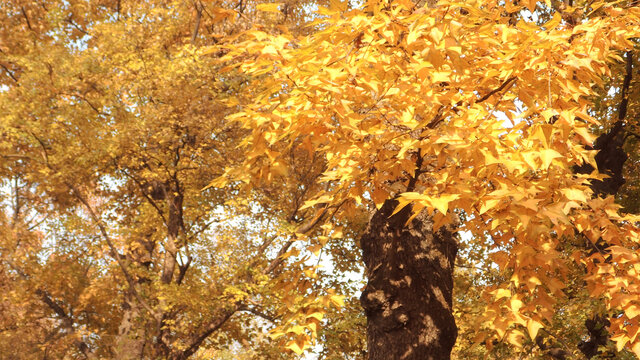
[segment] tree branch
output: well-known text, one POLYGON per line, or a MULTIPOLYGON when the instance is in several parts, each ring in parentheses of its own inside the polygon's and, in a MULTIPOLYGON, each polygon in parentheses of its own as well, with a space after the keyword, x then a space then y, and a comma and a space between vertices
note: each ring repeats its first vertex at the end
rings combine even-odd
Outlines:
MULTIPOLYGON (((63 327, 68 330, 69 334, 74 334, 75 330, 73 327, 74 320, 70 317, 58 303, 52 299, 51 295, 45 290, 38 288, 34 292, 40 299, 44 303, 61 318, 62 324, 63 327)), ((89 359, 93 355, 88 345, 83 341, 78 338, 74 339, 74 344, 83 355, 84 355, 85 359, 89 359)), ((19 267, 11 261, 7 259, 3 259, 13 270, 17 272, 20 277, 25 280, 29 279, 29 276, 19 267)))
POLYGON ((517 78, 518 77, 514 76, 505 81, 501 86, 497 88, 486 94, 477 101, 475 103, 479 103, 483 102, 489 98, 493 95, 501 91, 507 87, 511 82, 517 79, 517 78))
POLYGON ((302 225, 296 229, 293 235, 291 240, 287 241, 279 251, 277 255, 263 272, 266 274, 271 272, 277 268, 283 261, 282 257, 288 250, 293 243, 297 238, 296 234, 305 234, 311 230, 314 226, 318 224, 327 213, 329 208, 326 204, 322 211, 313 219, 307 223, 302 225))
POLYGON ((627 113, 628 104, 629 98, 628 93, 630 85, 632 80, 633 60, 633 56, 632 51, 626 51, 626 73, 623 82, 621 90, 621 95, 622 99, 619 105, 618 116, 618 121, 624 121, 627 113))
POLYGON ((192 35, 191 42, 193 44, 195 44, 197 36, 198 36, 199 29, 202 16, 202 4, 198 7, 198 3, 194 2, 194 4, 196 11, 196 21, 194 30, 192 35))
POLYGON ((251 308, 247 306, 244 306, 239 309, 239 311, 244 311, 255 315, 268 321, 272 323, 274 323, 277 321, 277 317, 269 315, 254 308, 251 308))
POLYGON ((18 83, 18 81, 16 77, 14 75, 4 64, 0 64, 0 67, 2 67, 12 80, 16 83, 18 83))
POLYGON ((92 219, 98 227, 103 238, 107 244, 111 252, 122 272, 129 286, 129 287, 137 301, 151 314, 153 318, 157 320, 158 316, 148 304, 142 298, 132 277, 127 270, 126 266, 121 256, 107 232, 101 220, 97 215, 89 203, 76 186, 68 182, 64 182, 72 191, 75 196, 84 206, 92 219))
POLYGON ((221 327, 240 309, 240 305, 236 305, 231 309, 226 311, 217 319, 208 325, 204 331, 199 335, 193 337, 191 342, 189 346, 183 352, 178 354, 172 358, 176 360, 186 360, 197 351, 200 346, 205 339, 216 331, 221 327))
POLYGON ((21 6, 21 11, 23 15, 26 20, 29 30, 33 31, 33 29, 32 27, 29 19, 24 8, 24 7, 21 6))
MULTIPOLYGON (((139 303, 151 314, 154 319, 158 320, 158 317, 153 310, 140 295, 131 276, 128 272, 122 258, 108 234, 102 222, 86 199, 75 185, 65 180, 65 185, 71 190, 73 194, 85 207, 90 216, 99 228, 101 235, 107 244, 112 254, 126 279, 130 289, 139 303)), ((29 132, 39 143, 42 149, 41 153, 45 165, 51 170, 56 171, 50 163, 44 142, 33 133, 29 132)))
MULTIPOLYGON (((74 322, 73 318, 68 315, 60 305, 51 298, 50 294, 44 290, 38 288, 35 292, 47 306, 53 310, 62 320, 62 327, 68 330, 71 335, 75 335, 75 330, 73 326, 74 322)), ((85 359, 90 358, 91 353, 89 347, 85 342, 81 340, 76 338, 73 342, 80 352, 84 355, 85 359)))

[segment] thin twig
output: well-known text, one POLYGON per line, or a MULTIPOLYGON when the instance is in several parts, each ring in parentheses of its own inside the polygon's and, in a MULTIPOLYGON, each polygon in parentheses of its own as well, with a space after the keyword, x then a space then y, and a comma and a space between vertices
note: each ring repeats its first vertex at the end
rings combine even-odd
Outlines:
POLYGON ((18 81, 16 77, 14 75, 4 64, 0 64, 0 68, 1 67, 5 70, 12 80, 16 83, 18 83, 18 81))
POLYGON ((514 76, 505 81, 501 86, 496 89, 493 90, 485 95, 479 99, 476 103, 480 103, 486 100, 493 95, 501 91, 505 88, 513 81, 517 79, 517 78, 518 77, 514 76))

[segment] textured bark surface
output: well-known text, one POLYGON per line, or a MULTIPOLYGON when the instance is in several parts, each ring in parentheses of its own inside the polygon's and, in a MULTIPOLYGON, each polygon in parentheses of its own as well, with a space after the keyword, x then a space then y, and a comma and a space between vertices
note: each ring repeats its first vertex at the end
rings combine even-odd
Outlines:
POLYGON ((125 301, 123 304, 124 312, 118 330, 118 335, 114 345, 114 358, 123 360, 144 359, 144 354, 145 343, 146 336, 143 328, 141 328, 137 322, 141 315, 142 310, 137 306, 135 299, 129 292, 125 297, 125 301))
MULTIPOLYGON (((595 158, 599 173, 610 176, 602 180, 592 180, 591 188, 594 192, 594 196, 601 196, 616 195, 621 186, 625 183, 623 175, 623 170, 624 164, 628 157, 627 152, 623 149, 624 143, 624 125, 622 121, 618 121, 610 131, 599 136, 594 143, 593 150, 597 150, 598 152, 595 158)), ((575 173, 589 174, 595 169, 589 164, 583 164, 582 166, 575 169, 575 173)))
POLYGON ((391 217, 398 202, 394 200, 387 200, 373 216, 360 240, 368 281, 367 285, 361 296, 361 302, 367 317, 368 360, 406 360, 427 359, 448 360, 457 336, 457 330, 452 312, 453 268, 458 246, 455 234, 444 229, 434 232, 431 219, 424 211, 409 224, 405 224, 410 216, 409 206, 391 217))

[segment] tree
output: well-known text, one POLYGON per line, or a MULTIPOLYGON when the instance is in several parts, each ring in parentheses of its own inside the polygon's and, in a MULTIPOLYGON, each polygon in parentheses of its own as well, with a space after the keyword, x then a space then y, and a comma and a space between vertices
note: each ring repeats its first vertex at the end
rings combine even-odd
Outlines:
POLYGON ((246 345, 246 354, 256 353, 271 358, 284 358, 277 341, 271 341, 262 329, 303 323, 310 327, 319 323, 326 309, 341 303, 341 297, 321 284, 330 279, 314 280, 314 267, 300 258, 286 262, 282 255, 292 255, 291 236, 315 235, 329 212, 318 214, 299 209, 306 199, 306 183, 313 193, 320 163, 307 161, 295 184, 273 185, 240 194, 238 187, 203 190, 209 180, 223 173, 224 167, 241 156, 237 144, 246 131, 224 119, 225 115, 241 106, 252 94, 243 90, 243 74, 220 73, 220 59, 225 50, 210 52, 206 46, 233 44, 235 35, 259 22, 265 28, 289 25, 293 32, 305 13, 302 3, 291 2, 286 12, 275 17, 256 10, 257 3, 212 4, 208 2, 158 1, 50 1, 35 2, 9 1, 1 4, 2 41, 0 56, 0 176, 2 183, 2 215, 0 219, 0 277, 1 281, 0 350, 17 358, 156 358, 179 359, 230 355, 237 344, 246 345), (231 94, 236 105, 228 105, 231 94), (288 194, 280 200, 275 194, 288 194))
MULTIPOLYGON (((229 170, 225 178, 242 179, 253 187, 276 176, 287 178, 282 166, 290 152, 299 149, 327 161, 321 181, 324 187, 306 207, 341 206, 337 216, 346 216, 360 204, 373 203, 377 209, 360 241, 369 281, 361 299, 368 320, 367 333, 370 359, 448 359, 457 331, 451 313, 456 230, 471 233, 482 253, 500 272, 484 293, 487 306, 477 324, 492 331, 480 333, 488 345, 505 340, 513 344, 536 343, 540 330, 551 324, 558 299, 565 299, 566 278, 579 275, 591 298, 601 300, 606 312, 612 315, 609 330, 619 349, 627 347, 639 355, 640 346, 636 339, 638 317, 637 216, 621 213, 610 191, 598 187, 615 183, 614 167, 603 166, 605 142, 596 142, 592 128, 600 124, 591 115, 598 89, 625 52, 631 52, 640 27, 640 11, 635 3, 623 8, 603 2, 553 7, 535 2, 439 2, 423 8, 409 1, 368 2, 363 9, 348 9, 336 3, 332 8, 319 10, 318 32, 302 37, 283 35, 274 38, 255 31, 223 58, 252 78, 260 97, 231 117, 253 132, 245 142, 249 150, 245 166, 229 170), (543 25, 517 15, 525 7, 532 12, 541 5, 552 15, 543 25)), ((224 177, 213 184, 223 186, 224 177)))
POLYGON ((628 213, 634 213, 637 156, 628 147, 637 145, 635 114, 628 101, 639 91, 633 80, 640 15, 636 3, 576 2, 451 2, 371 1, 356 9, 340 1, 283 3, 229 2, 47 0, 33 2, 3 1, 0 54, 0 204, 0 351, 28 358, 287 358, 305 352, 319 336, 326 358, 363 357, 362 340, 355 332, 366 327, 369 359, 448 358, 459 331, 501 354, 514 354, 507 344, 561 358, 568 350, 553 334, 591 335, 580 350, 591 357, 605 341, 638 353, 638 216, 623 213, 612 195, 617 194, 628 213), (355 315, 359 302, 342 297, 357 290, 339 274, 359 267, 358 245, 361 249, 368 281, 360 302, 368 322, 355 315), (576 308, 589 308, 589 317, 562 323, 576 308), (470 291, 466 298, 453 296, 453 286, 470 291), (627 171, 628 187, 620 188, 620 171, 627 171), (631 155, 623 169, 621 148, 631 155), (320 269, 329 257, 334 271, 320 269), (460 270, 462 266, 483 268, 482 272, 460 270))

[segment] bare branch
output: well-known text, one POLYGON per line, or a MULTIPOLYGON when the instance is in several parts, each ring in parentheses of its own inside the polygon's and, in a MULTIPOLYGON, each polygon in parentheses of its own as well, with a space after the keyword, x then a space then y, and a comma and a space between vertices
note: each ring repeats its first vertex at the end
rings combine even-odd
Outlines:
POLYGON ((71 18, 67 18, 66 21, 67 22, 74 27, 74 28, 83 33, 86 35, 90 36, 90 34, 84 29, 74 22, 73 22, 71 18))

